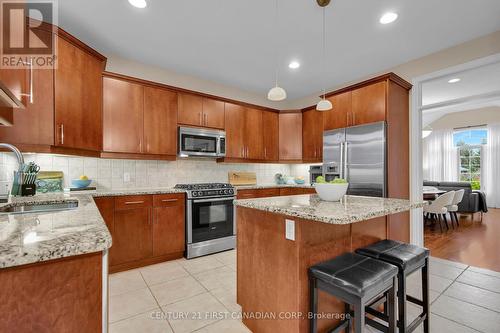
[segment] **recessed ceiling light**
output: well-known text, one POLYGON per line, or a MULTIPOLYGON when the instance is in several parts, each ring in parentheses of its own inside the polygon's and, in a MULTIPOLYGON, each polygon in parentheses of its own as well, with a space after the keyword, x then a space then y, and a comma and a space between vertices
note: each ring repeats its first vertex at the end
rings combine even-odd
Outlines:
POLYGON ((300 67, 300 63, 297 61, 293 61, 289 63, 288 67, 291 69, 298 69, 300 67))
POLYGON ((144 8, 148 5, 147 4, 146 0, 128 0, 131 5, 138 8, 144 8))
POLYGON ((447 82, 450 83, 456 83, 462 80, 459 78, 454 78, 452 79, 451 79, 447 82))
POLYGON ((388 24, 393 22, 398 18, 398 14, 393 12, 386 12, 380 19, 380 23, 383 24, 388 24))

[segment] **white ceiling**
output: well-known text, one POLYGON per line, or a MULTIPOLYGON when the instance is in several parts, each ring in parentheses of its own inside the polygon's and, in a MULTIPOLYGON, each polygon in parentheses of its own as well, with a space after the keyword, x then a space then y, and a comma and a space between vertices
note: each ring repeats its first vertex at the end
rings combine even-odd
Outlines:
POLYGON ((489 93, 496 91, 500 91, 500 62, 469 70, 458 73, 438 79, 427 82, 422 85, 422 105, 427 106, 432 104, 441 103, 453 100, 489 93), (450 84, 448 81, 454 78, 460 78, 459 82, 450 84))
POLYGON ((274 0, 220 0, 216 1, 198 0, 182 1, 148 0, 148 8, 140 10, 130 6, 126 0, 61 0, 59 4, 59 24, 68 31, 105 54, 111 54, 264 95, 274 83, 275 48, 279 48, 281 85, 287 90, 290 99, 297 99, 319 93, 325 80, 328 87, 337 86, 483 35, 500 30, 500 0, 376 0, 333 0, 327 10, 327 70, 322 73, 321 42, 321 10, 314 0, 280 0, 280 22, 278 31, 273 31, 274 0), (399 18, 394 24, 382 25, 378 23, 380 15, 389 10, 399 12, 399 18), (292 58, 301 62, 300 69, 293 71, 286 67, 292 58))

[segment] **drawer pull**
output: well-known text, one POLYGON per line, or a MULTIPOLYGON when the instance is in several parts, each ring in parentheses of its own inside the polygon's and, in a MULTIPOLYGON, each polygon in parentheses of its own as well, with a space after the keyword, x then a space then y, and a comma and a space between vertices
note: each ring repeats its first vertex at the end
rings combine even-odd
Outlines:
POLYGON ((179 200, 177 199, 162 199, 161 202, 176 202, 179 200))
POLYGON ((145 201, 131 201, 129 202, 125 202, 126 205, 141 204, 145 203, 143 202, 145 201))

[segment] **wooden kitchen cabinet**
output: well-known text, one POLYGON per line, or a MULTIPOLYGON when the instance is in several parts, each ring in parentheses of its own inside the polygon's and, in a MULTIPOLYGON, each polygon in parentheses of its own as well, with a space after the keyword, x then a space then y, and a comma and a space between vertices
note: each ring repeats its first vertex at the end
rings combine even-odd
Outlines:
POLYGON ((244 135, 246 151, 245 158, 251 160, 261 160, 264 158, 263 149, 264 151, 263 142, 262 119, 262 111, 257 109, 249 108, 245 108, 245 131, 244 135))
POLYGON ((185 196, 182 192, 178 194, 144 195, 132 196, 106 197, 93 198, 112 236, 113 244, 109 251, 109 266, 110 272, 116 272, 148 265, 168 260, 182 258, 185 248, 185 196))
POLYGON ((332 109, 328 111, 324 112, 324 131, 335 129, 343 128, 353 125, 350 123, 352 116, 352 95, 351 91, 347 91, 330 97, 328 98, 332 104, 332 109))
POLYGON ((58 62, 54 74, 54 89, 55 109, 54 113, 55 131, 55 146, 93 151, 102 151, 102 74, 105 64, 105 59, 89 53, 78 46, 61 37, 57 36, 58 62))
POLYGON ((143 117, 144 89, 141 85, 122 80, 107 77, 103 77, 103 150, 111 152, 132 153, 141 153, 144 132, 143 123, 143 117))
POLYGON ((145 152, 149 154, 170 155, 176 155, 177 151, 177 110, 178 104, 177 93, 167 90, 149 87, 144 87, 144 131, 143 129, 144 136, 145 152))
POLYGON ((352 119, 351 121, 352 125, 359 125, 382 121, 386 120, 386 97, 387 81, 381 81, 356 89, 352 91, 352 119))
POLYGON ((224 129, 224 102, 213 99, 192 94, 183 93, 179 93, 178 98, 178 122, 181 124, 186 125, 206 127, 224 129))
POLYGON ((152 205, 152 198, 148 195, 142 196, 127 196, 115 198, 114 226, 112 251, 114 252, 110 262, 110 266, 122 264, 148 258, 152 256, 152 231, 151 233, 152 217, 151 209, 152 205))
POLYGON ((162 256, 179 253, 181 256, 185 248, 185 213, 184 194, 168 194, 164 195, 154 195, 153 222, 153 227, 152 231, 153 237, 153 257, 162 256))
POLYGON ((316 111, 315 108, 304 111, 302 114, 302 136, 303 146, 302 157, 303 161, 310 162, 322 162, 323 134, 323 112, 316 111))
POLYGON ((152 156, 158 159, 174 159, 177 151, 177 93, 169 90, 149 86, 127 78, 122 78, 107 73, 103 79, 103 152, 102 157, 129 158, 138 158, 152 156))
POLYGON ((302 114, 294 112, 295 113, 279 113, 279 161, 302 161, 302 114))
POLYGON ((203 113, 204 121, 203 126, 213 128, 220 129, 224 129, 225 123, 225 103, 221 101, 205 97, 204 96, 202 105, 203 109, 203 113))
POLYGON ((262 110, 244 107, 240 105, 229 103, 225 103, 225 115, 226 137, 226 158, 231 158, 253 160, 259 160, 263 159, 263 144, 262 119, 262 110))
MULTIPOLYGON (((49 147, 54 144, 54 92, 53 69, 33 69, 32 84, 33 99, 30 101, 29 96, 23 96, 22 100, 25 106, 25 109, 13 109, 13 126, 7 127, 0 127, 0 142, 8 142, 17 146, 35 145, 49 147)), ((51 37, 51 32, 39 31, 38 36, 45 39, 51 37)), ((4 73, 18 71, 14 70, 0 69, 0 81, 5 79, 4 73)), ((30 90, 28 86, 19 90, 29 94, 30 90)))
POLYGON ((277 112, 266 111, 262 111, 262 121, 263 143, 263 157, 265 161, 279 161, 279 116, 277 112))
POLYGON ((237 190, 237 199, 250 199, 257 198, 272 197, 279 196, 280 194, 280 189, 278 188, 266 188, 264 189, 249 189, 237 190))
POLYGON ((226 138, 226 158, 234 158, 241 159, 245 158, 245 109, 243 106, 230 103, 225 103, 225 116, 226 138))

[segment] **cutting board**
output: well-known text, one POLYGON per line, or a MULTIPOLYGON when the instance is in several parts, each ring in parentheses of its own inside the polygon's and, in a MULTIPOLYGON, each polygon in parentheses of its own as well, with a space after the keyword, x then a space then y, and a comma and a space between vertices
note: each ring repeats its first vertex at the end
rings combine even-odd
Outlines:
POLYGON ((257 183, 256 173, 254 172, 228 172, 228 179, 230 184, 235 185, 256 185, 257 183))

